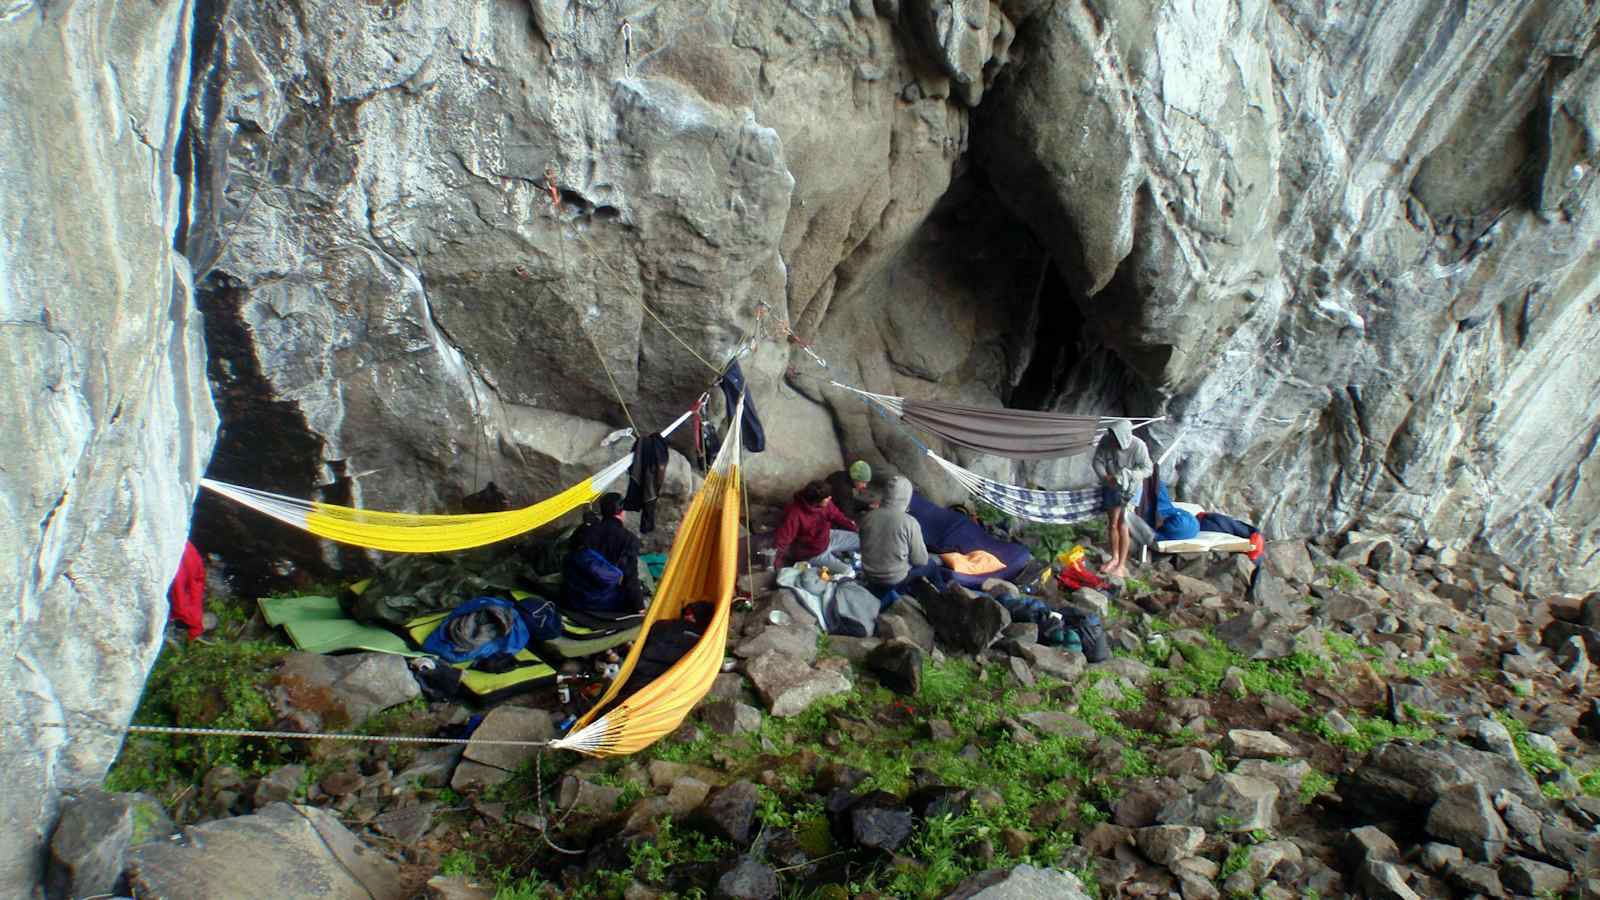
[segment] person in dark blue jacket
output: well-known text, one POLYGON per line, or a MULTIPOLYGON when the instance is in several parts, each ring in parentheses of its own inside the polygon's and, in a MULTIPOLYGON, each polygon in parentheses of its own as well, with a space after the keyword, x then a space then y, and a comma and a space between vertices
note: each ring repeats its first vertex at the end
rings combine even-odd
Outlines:
POLYGON ((572 607, 596 611, 632 613, 645 607, 638 571, 640 539, 624 525, 623 498, 621 494, 610 492, 599 498, 599 519, 581 528, 573 537, 563 571, 563 603, 572 607))

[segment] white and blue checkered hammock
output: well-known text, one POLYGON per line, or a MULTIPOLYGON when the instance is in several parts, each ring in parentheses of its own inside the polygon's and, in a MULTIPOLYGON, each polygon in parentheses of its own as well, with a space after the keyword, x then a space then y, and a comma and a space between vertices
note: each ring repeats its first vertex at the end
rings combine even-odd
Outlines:
POLYGON ((1009 515, 1030 521, 1051 524, 1072 524, 1092 518, 1104 512, 1102 488, 1098 487, 1049 491, 1028 489, 990 479, 962 467, 925 448, 926 455, 935 462, 978 499, 1009 515))

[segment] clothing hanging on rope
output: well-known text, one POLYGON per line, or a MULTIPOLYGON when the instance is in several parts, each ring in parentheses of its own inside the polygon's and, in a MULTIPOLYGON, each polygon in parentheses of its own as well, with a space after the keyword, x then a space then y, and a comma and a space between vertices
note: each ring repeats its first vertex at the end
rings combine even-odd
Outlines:
POLYGON ((764 452, 765 438, 764 429, 753 402, 748 396, 745 380, 737 356, 728 365, 717 382, 723 393, 730 416, 727 427, 730 432, 735 428, 732 413, 740 398, 744 397, 743 412, 738 419, 738 426, 742 431, 742 447, 750 453, 764 452))

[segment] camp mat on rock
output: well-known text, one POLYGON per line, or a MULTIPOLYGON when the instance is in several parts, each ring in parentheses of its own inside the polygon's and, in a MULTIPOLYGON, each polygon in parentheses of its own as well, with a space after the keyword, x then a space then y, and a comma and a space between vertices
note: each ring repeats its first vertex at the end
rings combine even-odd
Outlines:
POLYGON ((349 618, 336 598, 321 596, 264 597, 257 601, 264 619, 270 625, 282 627, 295 648, 308 652, 323 654, 349 650, 362 650, 416 657, 426 655, 410 646, 402 637, 382 627, 366 625, 349 618))

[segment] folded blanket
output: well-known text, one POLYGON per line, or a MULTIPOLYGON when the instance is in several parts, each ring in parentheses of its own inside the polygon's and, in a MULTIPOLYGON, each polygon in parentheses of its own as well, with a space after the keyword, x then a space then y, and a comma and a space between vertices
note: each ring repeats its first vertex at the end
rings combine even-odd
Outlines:
POLYGON ((960 574, 975 575, 987 575, 1006 569, 1007 565, 992 553, 982 550, 977 550, 967 553, 951 552, 940 554, 940 558, 947 567, 960 574))

